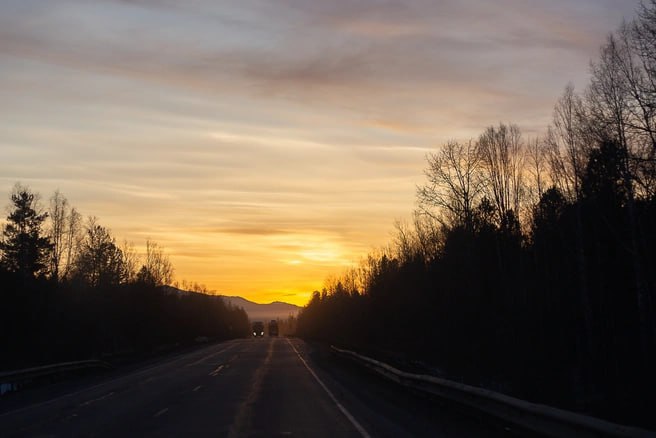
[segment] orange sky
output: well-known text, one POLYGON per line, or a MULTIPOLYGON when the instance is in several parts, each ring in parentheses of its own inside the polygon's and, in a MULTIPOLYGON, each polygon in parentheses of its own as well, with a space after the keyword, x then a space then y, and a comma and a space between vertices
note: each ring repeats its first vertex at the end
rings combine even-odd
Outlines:
POLYGON ((476 137, 485 127, 502 121, 520 124, 527 137, 543 130, 550 120, 553 103, 568 82, 582 87, 587 81, 588 65, 607 33, 633 14, 638 1, 547 1, 501 0, 406 1, 288 0, 268 2, 69 0, 4 0, 0 6, 0 189, 8 194, 17 180, 48 197, 57 188, 85 215, 94 215, 118 237, 142 246, 149 237, 161 244, 171 256, 178 280, 196 281, 219 293, 241 296, 259 302, 281 300, 303 305, 324 280, 390 240, 394 220, 408 218, 414 206, 415 185, 421 183, 425 154, 447 139, 476 137))

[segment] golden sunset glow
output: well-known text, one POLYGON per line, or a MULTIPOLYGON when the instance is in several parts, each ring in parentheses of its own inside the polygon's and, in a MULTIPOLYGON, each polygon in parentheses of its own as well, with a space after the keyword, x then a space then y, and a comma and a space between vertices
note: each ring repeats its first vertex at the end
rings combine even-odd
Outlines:
POLYGON ((70 0, 55 1, 7 0, 0 7, 0 192, 8 195, 17 180, 48 198, 58 188, 83 215, 93 215, 119 239, 133 241, 140 250, 148 237, 162 245, 170 256, 177 279, 201 283, 217 293, 242 296, 257 302, 285 301, 303 305, 329 274, 338 273, 389 240, 394 220, 408 218, 414 207, 415 187, 422 182, 426 153, 451 138, 468 139, 501 120, 519 124, 527 136, 541 131, 549 122, 554 99, 568 82, 585 84, 590 60, 609 29, 633 14, 639 0, 607 2, 596 1, 408 2, 299 1, 265 2, 70 0))

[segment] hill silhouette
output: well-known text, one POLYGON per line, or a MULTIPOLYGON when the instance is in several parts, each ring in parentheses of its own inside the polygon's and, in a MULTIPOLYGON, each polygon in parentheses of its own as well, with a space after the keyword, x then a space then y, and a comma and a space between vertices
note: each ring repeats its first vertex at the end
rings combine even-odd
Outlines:
POLYGON ((240 307, 244 309, 252 321, 258 320, 265 321, 273 319, 285 319, 292 315, 296 316, 301 308, 298 306, 292 304, 279 301, 275 301, 267 304, 256 303, 239 296, 228 296, 220 295, 224 300, 234 306, 240 307))

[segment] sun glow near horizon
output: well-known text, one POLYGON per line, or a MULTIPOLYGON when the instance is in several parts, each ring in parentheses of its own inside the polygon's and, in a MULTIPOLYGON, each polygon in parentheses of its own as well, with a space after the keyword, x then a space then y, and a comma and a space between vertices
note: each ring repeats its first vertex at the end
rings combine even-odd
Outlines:
MULTIPOLYGON (((227 230, 217 233, 216 237, 204 241, 204 250, 198 247, 193 251, 186 252, 183 245, 172 246, 170 253, 178 272, 177 277, 183 276, 190 272, 195 276, 189 279, 202 284, 215 293, 226 295, 237 295, 259 303, 268 303, 274 301, 283 301, 302 306, 306 304, 311 297, 313 291, 322 289, 325 277, 330 273, 345 269, 361 256, 361 249, 344 247, 334 238, 323 235, 288 233, 281 232, 277 234, 263 235, 255 230, 248 230, 248 234, 243 236, 244 230, 227 230)), ((174 237, 168 244, 175 245, 174 237)), ((184 242, 185 238, 177 241, 184 242)))

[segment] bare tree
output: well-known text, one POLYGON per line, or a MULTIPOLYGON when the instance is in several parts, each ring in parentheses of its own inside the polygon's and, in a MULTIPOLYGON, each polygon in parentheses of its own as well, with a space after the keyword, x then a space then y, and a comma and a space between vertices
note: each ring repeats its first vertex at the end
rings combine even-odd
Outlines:
POLYGON ((639 146, 639 151, 636 166, 636 179, 637 189, 643 197, 651 199, 656 198, 656 0, 652 0, 647 4, 642 3, 636 20, 630 25, 624 25, 621 30, 623 40, 627 48, 626 53, 632 54, 629 58, 632 62, 625 68, 630 74, 628 80, 635 103, 633 107, 638 121, 638 129, 643 131, 648 140, 639 146))
POLYGON ((61 272, 61 278, 67 278, 70 274, 81 245, 83 239, 82 232, 82 215, 73 207, 70 211, 66 220, 66 228, 64 242, 64 255, 63 272, 61 272))
POLYGON ((648 66, 653 61, 644 58, 640 51, 640 35, 643 28, 637 22, 632 25, 625 23, 621 26, 616 35, 614 51, 614 62, 620 74, 624 80, 620 82, 625 96, 629 114, 627 122, 627 128, 636 138, 639 142, 647 145, 650 150, 656 148, 656 90, 654 86, 654 78, 650 78, 648 66))
POLYGON ((150 285, 159 286, 168 285, 172 283, 173 277, 173 267, 168 256, 164 253, 162 248, 154 241, 148 239, 146 243, 146 251, 144 264, 138 274, 138 280, 150 285))
POLYGON ((638 20, 631 25, 625 24, 615 33, 609 36, 606 45, 602 46, 599 62, 593 63, 592 80, 589 90, 589 97, 595 124, 610 127, 601 140, 610 139, 617 141, 624 156, 623 163, 626 187, 632 196, 652 197, 656 192, 654 184, 656 177, 656 90, 652 67, 656 64, 656 60, 648 58, 654 54, 650 49, 642 49, 643 40, 648 39, 648 24, 638 20))
POLYGON ((485 172, 489 197, 493 202, 499 224, 503 225, 508 218, 508 214, 513 214, 517 220, 520 213, 524 192, 523 170, 524 162, 523 144, 521 140, 521 132, 517 125, 510 125, 500 124, 498 128, 488 127, 479 140, 479 149, 485 172))
POLYGON ((444 246, 444 235, 443 230, 439 223, 429 216, 424 215, 417 211, 415 211, 413 215, 413 221, 417 242, 419 246, 419 250, 424 261, 428 262, 434 259, 439 254, 440 254, 444 246))
POLYGON ((552 125, 549 127, 546 139, 547 153, 551 177, 554 184, 570 201, 578 199, 580 194, 581 179, 585 171, 590 148, 586 132, 588 125, 582 99, 576 94, 572 84, 568 84, 554 108, 552 125))
POLYGON ((50 199, 48 216, 50 221, 50 226, 49 235, 52 246, 49 263, 50 276, 56 281, 60 281, 60 269, 65 252, 66 237, 65 239, 68 204, 68 200, 63 196, 59 190, 56 190, 50 199))
POLYGON ((360 282, 360 278, 358 274, 358 270, 354 267, 350 267, 343 273, 341 281, 344 288, 350 295, 362 294, 362 285, 360 282))
POLYGON ((622 69, 622 58, 627 55, 623 52, 625 47, 618 43, 617 37, 612 34, 608 37, 606 45, 602 46, 598 62, 591 63, 591 81, 587 91, 588 111, 590 118, 590 126, 595 127, 598 141, 613 140, 617 142, 622 149, 628 151, 629 145, 629 129, 631 116, 629 100, 630 96, 625 92, 629 87, 627 78, 622 69))
POLYGON ((424 172, 429 183, 417 188, 417 195, 421 211, 428 214, 445 226, 462 225, 471 228, 473 223, 475 206, 485 190, 485 182, 482 177, 481 170, 481 157, 477 144, 471 141, 464 143, 449 140, 437 153, 432 153, 427 155, 428 167, 424 172))
POLYGON ((526 155, 525 162, 528 176, 530 177, 530 184, 527 184, 528 191, 527 194, 530 198, 531 209, 536 206, 545 190, 549 187, 549 174, 547 168, 547 159, 548 151, 546 143, 543 139, 537 137, 527 142, 525 153, 526 155))
POLYGON ((648 4, 642 3, 639 11, 637 20, 635 20, 631 29, 631 40, 633 49, 639 57, 644 72, 645 98, 649 106, 652 110, 656 108, 656 0, 650 0, 648 4))
POLYGON ((122 283, 131 283, 135 281, 137 276, 137 268, 139 264, 140 260, 138 253, 136 251, 133 243, 126 240, 124 240, 121 246, 121 250, 123 271, 122 283))
POLYGON ((70 271, 71 265, 82 239, 81 232, 81 215, 77 212, 75 208, 71 207, 66 197, 57 189, 50 199, 48 212, 49 222, 49 237, 53 245, 49 261, 49 276, 56 281, 66 278, 70 271))
POLYGON ((394 221, 394 227, 396 231, 394 239, 395 253, 395 257, 404 262, 408 262, 416 258, 419 254, 419 246, 416 235, 407 222, 399 220, 394 221))

